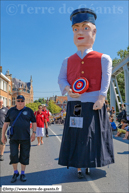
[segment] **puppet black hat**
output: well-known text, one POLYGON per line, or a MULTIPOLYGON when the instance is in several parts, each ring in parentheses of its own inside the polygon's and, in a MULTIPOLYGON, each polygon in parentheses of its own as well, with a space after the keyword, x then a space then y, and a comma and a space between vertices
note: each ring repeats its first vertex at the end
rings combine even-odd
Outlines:
POLYGON ((72 21, 72 25, 74 25, 76 23, 80 23, 85 21, 93 23, 95 26, 95 21, 97 17, 96 13, 92 10, 87 8, 79 8, 81 9, 77 9, 72 12, 70 16, 70 20, 72 21))

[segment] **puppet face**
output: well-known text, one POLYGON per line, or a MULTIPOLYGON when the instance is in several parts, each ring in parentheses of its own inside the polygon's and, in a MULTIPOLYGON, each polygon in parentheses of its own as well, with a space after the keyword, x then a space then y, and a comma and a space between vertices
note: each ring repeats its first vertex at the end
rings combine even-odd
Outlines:
POLYGON ((74 44, 78 47, 82 46, 86 48, 92 48, 93 45, 95 40, 96 33, 96 29, 95 25, 89 22, 80 22, 82 23, 77 23, 72 26, 74 35, 74 44))

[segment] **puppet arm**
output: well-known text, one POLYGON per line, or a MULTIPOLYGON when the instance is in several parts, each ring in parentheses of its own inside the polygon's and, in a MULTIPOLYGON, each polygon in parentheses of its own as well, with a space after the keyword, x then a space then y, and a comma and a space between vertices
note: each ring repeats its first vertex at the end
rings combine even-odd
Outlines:
POLYGON ((65 95, 67 92, 69 96, 73 98, 77 98, 81 95, 77 93, 73 93, 71 87, 70 89, 70 85, 67 80, 67 62, 68 58, 67 58, 63 61, 62 65, 58 78, 58 83, 60 87, 60 89, 62 93, 62 95, 65 95))
POLYGON ((65 95, 67 92, 65 89, 66 86, 70 86, 67 80, 67 62, 68 58, 64 59, 64 60, 62 64, 58 78, 58 82, 62 95, 65 95))
POLYGON ((107 97, 107 93, 110 83, 111 76, 112 70, 112 61, 109 55, 103 54, 101 59, 102 73, 101 87, 98 100, 95 103, 93 107, 93 110, 97 110, 102 108, 105 101, 106 95, 107 97))

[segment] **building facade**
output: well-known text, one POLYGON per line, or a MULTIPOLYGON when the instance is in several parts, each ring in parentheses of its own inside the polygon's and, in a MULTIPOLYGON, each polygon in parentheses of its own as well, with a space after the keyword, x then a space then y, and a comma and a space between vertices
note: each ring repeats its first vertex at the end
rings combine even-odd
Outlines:
POLYGON ((53 100, 57 106, 58 105, 62 110, 66 110, 67 104, 67 96, 52 96, 54 97, 50 97, 49 100, 53 100))
POLYGON ((0 99, 3 99, 3 105, 6 107, 7 106, 11 107, 12 103, 12 75, 11 73, 10 75, 8 70, 5 75, 2 73, 2 66, 0 66, 0 99))
POLYGON ((56 99, 56 105, 58 105, 62 110, 66 110, 67 104, 67 96, 57 96, 56 99))
POLYGON ((30 78, 30 82, 24 82, 18 79, 14 78, 12 78, 12 105, 13 107, 16 103, 16 99, 18 95, 23 95, 25 98, 25 105, 29 103, 33 103, 33 90, 32 81, 33 83, 32 79, 32 75, 30 78))
POLYGON ((32 75, 30 78, 30 82, 24 82, 18 79, 14 78, 12 78, 12 74, 9 73, 9 69, 4 76, 3 72, 2 74, 2 66, 0 66, 0 99, 3 99, 3 104, 5 107, 7 106, 11 107, 16 105, 16 99, 18 95, 23 95, 25 98, 25 104, 32 103, 33 103, 33 94, 32 75))

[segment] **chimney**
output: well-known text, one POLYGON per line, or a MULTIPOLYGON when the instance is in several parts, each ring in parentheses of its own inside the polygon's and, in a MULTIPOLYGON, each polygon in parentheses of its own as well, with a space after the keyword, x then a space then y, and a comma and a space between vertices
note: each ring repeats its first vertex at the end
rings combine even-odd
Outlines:
POLYGON ((0 66, 0 73, 2 73, 2 66, 0 66))
POLYGON ((6 75, 10 76, 9 75, 9 70, 7 70, 6 73, 6 75))

